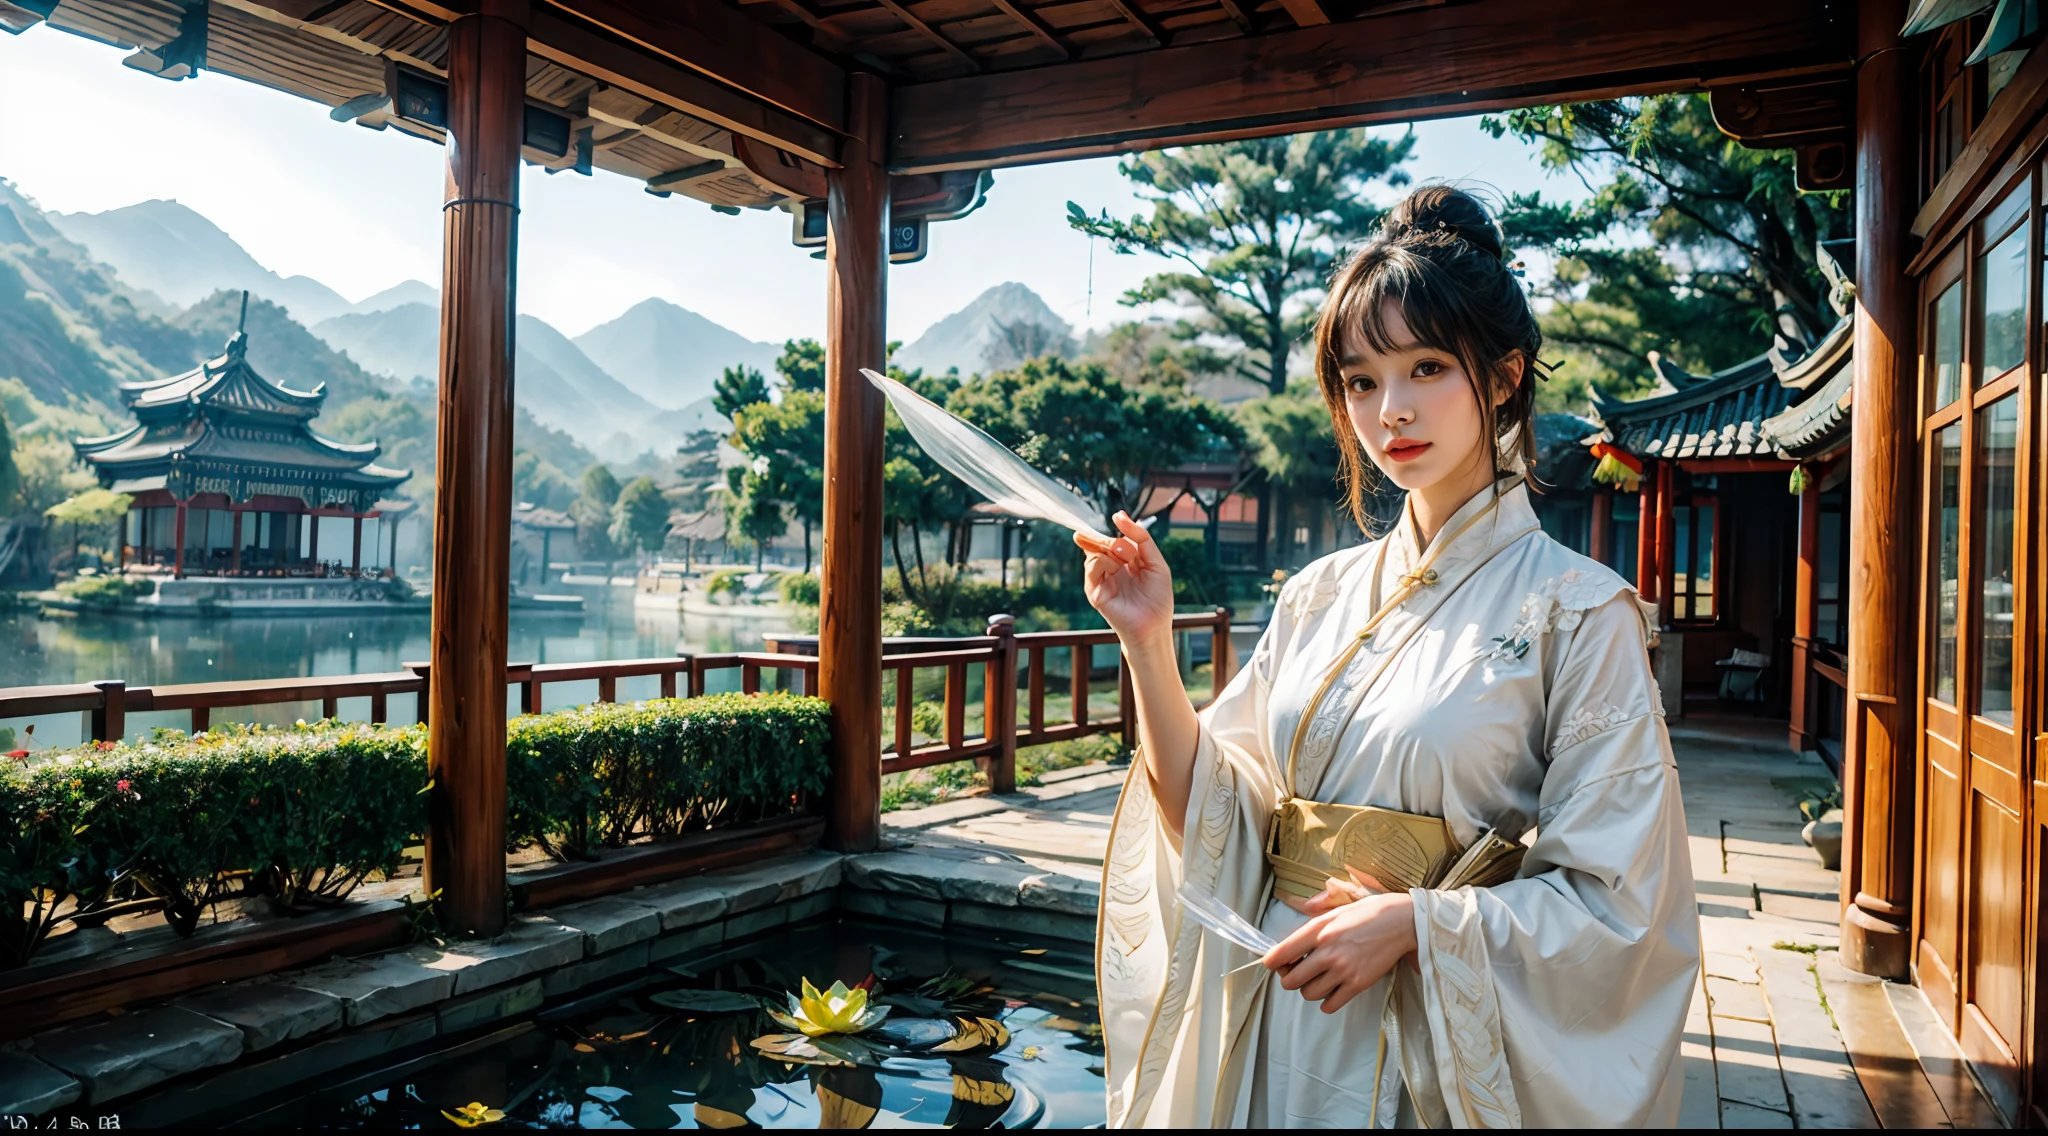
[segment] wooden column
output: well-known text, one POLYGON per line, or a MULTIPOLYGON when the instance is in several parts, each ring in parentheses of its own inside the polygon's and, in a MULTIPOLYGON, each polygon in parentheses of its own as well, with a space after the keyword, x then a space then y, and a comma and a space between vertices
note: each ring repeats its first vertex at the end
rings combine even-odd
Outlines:
POLYGON ((307 559, 316 565, 320 562, 318 556, 320 528, 319 523, 320 515, 315 512, 309 514, 307 523, 308 539, 308 546, 306 552, 307 559))
POLYGON ((1610 490, 1602 489, 1594 492, 1591 501, 1588 537, 1588 556, 1600 564, 1608 564, 1610 557, 1611 525, 1613 494, 1610 490))
POLYGON ((848 81, 848 137, 842 149, 843 168, 828 171, 826 469, 819 650, 819 692, 831 705, 833 760, 828 837, 834 848, 866 852, 878 846, 881 743, 881 616, 883 399, 859 368, 884 368, 889 180, 883 165, 887 136, 887 87, 878 76, 854 73, 848 81))
POLYGON ((427 691, 431 788, 424 870, 427 892, 438 893, 441 924, 453 933, 491 937, 505 926, 505 797, 506 669, 513 410, 514 300, 519 153, 523 122, 527 5, 519 0, 482 0, 477 14, 458 17, 448 28, 449 99, 437 467, 434 519, 431 657, 427 691))
POLYGON ((1658 478, 1662 463, 1647 463, 1639 482, 1639 503, 1637 533, 1636 585, 1640 598, 1652 604, 1658 603, 1659 595, 1656 561, 1658 478))
POLYGON ((361 515, 357 515, 353 519, 351 570, 360 574, 362 547, 362 529, 363 519, 361 515))
POLYGON ((1798 499, 1798 538, 1795 576, 1794 629, 1791 644, 1791 687, 1789 741, 1793 751, 1816 749, 1813 722, 1811 657, 1816 629, 1821 470, 1816 467, 1807 469, 1807 482, 1798 499))
POLYGON ((235 509, 232 513, 232 527, 231 572, 238 575, 240 571, 240 559, 243 542, 243 510, 235 509))
POLYGON ((174 535, 175 542, 174 555, 174 579, 183 577, 184 558, 185 554, 187 517, 187 501, 179 500, 176 504, 174 535))
POLYGON ((1913 250, 1909 227, 1916 205, 1915 60, 1895 36, 1905 16, 1904 0, 1864 0, 1859 9, 1854 210, 1857 246, 1850 510, 1852 549, 1848 604, 1849 638, 1845 751, 1842 964, 1861 973, 1904 979, 1909 967, 1915 802, 1913 682, 1912 548, 1917 459, 1914 441, 1915 283, 1904 271, 1913 250))
POLYGON ((1674 586, 1675 552, 1674 465, 1669 462, 1660 462, 1658 466, 1657 509, 1655 529, 1655 558, 1654 571, 1661 625, 1667 627, 1671 626, 1674 606, 1671 592, 1674 586))

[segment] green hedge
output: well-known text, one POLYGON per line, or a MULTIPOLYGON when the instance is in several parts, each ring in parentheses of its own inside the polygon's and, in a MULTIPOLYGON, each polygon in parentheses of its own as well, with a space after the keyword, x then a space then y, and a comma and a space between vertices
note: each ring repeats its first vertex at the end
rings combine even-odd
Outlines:
MULTIPOLYGON (((287 729, 228 727, 191 737, 165 730, 146 743, 92 745, 38 757, 36 765, 0 773, 0 965, 25 963, 65 910, 87 911, 127 899, 160 897, 172 927, 189 936, 209 906, 231 894, 255 894, 293 908, 338 902, 366 878, 396 870, 404 848, 419 841, 426 820, 427 744, 426 729, 321 723, 287 729)), ((668 837, 714 825, 791 813, 826 785, 828 718, 822 701, 785 694, 735 695, 604 705, 516 719, 507 730, 508 844, 538 843, 556 857, 577 857, 641 837, 668 837)))

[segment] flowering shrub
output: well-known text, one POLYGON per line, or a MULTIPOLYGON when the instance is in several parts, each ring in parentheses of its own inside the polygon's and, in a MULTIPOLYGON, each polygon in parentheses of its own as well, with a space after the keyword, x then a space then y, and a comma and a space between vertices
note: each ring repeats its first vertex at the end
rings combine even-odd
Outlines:
MULTIPOLYGON (((35 764, 0 770, 0 968, 24 964, 62 916, 126 899, 155 897, 179 934, 191 935, 209 906, 232 894, 258 894, 290 909, 340 902, 364 879, 397 870, 404 848, 419 842, 426 822, 427 730, 329 722, 286 729, 223 727, 193 737, 162 730, 149 741, 39 753, 35 764)), ((590 707, 516 719, 507 730, 508 844, 539 843, 556 857, 580 856, 642 836, 665 837, 717 824, 789 813, 826 783, 828 726, 824 702, 785 694, 733 695, 590 707)))

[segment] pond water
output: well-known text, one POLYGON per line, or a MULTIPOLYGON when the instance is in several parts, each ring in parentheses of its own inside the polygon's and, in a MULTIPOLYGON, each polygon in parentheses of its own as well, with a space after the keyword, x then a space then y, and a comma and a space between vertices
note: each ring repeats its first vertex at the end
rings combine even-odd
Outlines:
POLYGON ((204 1126, 267 1128, 468 1127, 463 1111, 497 1110, 499 1128, 632 1128, 1089 1127, 1103 1124, 1105 1107, 1092 964, 1083 947, 1057 940, 968 939, 873 923, 846 921, 793 927, 668 972, 648 984, 586 999, 496 1043, 418 1061, 235 1115, 201 1119, 204 1126), (820 986, 869 982, 891 1017, 849 1043, 827 1038, 807 1052, 856 1063, 825 1065, 783 1061, 753 1043, 789 1031, 749 1003, 748 996, 765 996, 777 1007, 805 978, 820 986))
MULTIPOLYGON (((206 619, 68 615, 45 618, 32 609, 0 613, 0 688, 120 679, 132 686, 389 672, 429 656, 429 618, 426 613, 206 619)), ((552 585, 550 590, 583 595, 586 609, 579 615, 512 610, 508 654, 512 662, 557 663, 670 656, 677 651, 724 652, 760 649, 764 633, 788 630, 778 618, 696 616, 635 606, 632 587, 552 585)), ((81 714, 1 721, 16 731, 33 722, 35 747, 72 745, 83 739, 81 714)), ((215 713, 213 721, 260 721, 278 725, 318 715, 318 703, 215 713)), ((596 682, 549 685, 547 704, 564 707, 596 698, 596 682)), ((187 714, 130 714, 129 736, 139 736, 156 726, 188 727, 187 714)), ((650 697, 659 691, 657 678, 621 681, 620 698, 650 697)), ((394 697, 388 710, 395 722, 413 721, 413 698, 394 697)), ((342 718, 367 720, 368 699, 343 700, 342 718)), ((710 675, 712 689, 737 688, 737 671, 710 675)))

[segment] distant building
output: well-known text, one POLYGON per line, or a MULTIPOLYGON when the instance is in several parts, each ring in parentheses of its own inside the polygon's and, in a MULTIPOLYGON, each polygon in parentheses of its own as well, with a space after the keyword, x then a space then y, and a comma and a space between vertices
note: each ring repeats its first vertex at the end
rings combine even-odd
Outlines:
POLYGON ((123 540, 122 562, 169 567, 173 575, 360 575, 368 562, 388 574, 395 545, 395 515, 411 510, 412 502, 384 500, 411 476, 409 471, 377 466, 378 443, 346 444, 322 437, 310 427, 325 401, 324 387, 307 394, 272 383, 248 365, 246 333, 238 329, 220 356, 186 373, 152 382, 122 384, 119 393, 137 420, 134 426, 110 436, 75 440, 74 447, 105 487, 134 497, 123 540), (321 523, 331 518, 351 522, 346 548, 332 523, 323 559, 321 523), (363 520, 385 520, 368 555, 363 548, 363 520))

